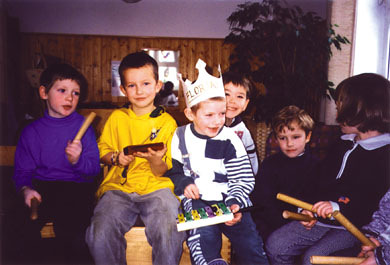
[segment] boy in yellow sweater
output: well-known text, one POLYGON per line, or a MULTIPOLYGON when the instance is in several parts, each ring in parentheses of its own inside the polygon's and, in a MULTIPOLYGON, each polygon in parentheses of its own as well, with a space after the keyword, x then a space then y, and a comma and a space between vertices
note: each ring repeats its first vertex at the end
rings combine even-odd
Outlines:
POLYGON ((156 108, 153 103, 156 95, 161 89, 162 83, 158 79, 158 66, 156 61, 144 52, 138 52, 127 55, 122 61, 119 68, 121 83, 120 89, 127 97, 130 103, 130 107, 115 110, 107 120, 98 143, 101 162, 112 167, 100 186, 97 193, 100 198, 94 212, 91 224, 87 231, 86 239, 96 264, 126 264, 126 242, 124 235, 135 223, 139 215, 146 226, 146 236, 153 249, 153 264, 178 264, 180 260, 185 233, 177 232, 176 221, 180 201, 173 195, 173 185, 170 179, 162 175, 173 166, 170 153, 170 141, 177 126, 175 120, 161 108, 156 108), (130 145, 148 144, 162 142, 165 148, 159 150, 153 150, 149 147, 147 152, 138 152, 131 154, 125 154, 124 148, 130 145))

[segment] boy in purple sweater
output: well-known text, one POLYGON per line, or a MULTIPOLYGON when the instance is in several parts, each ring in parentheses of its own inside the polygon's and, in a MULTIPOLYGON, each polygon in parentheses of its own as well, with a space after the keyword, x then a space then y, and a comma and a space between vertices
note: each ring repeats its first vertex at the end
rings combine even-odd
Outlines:
POLYGON ((25 204, 30 208, 33 197, 39 201, 38 220, 28 223, 28 240, 24 240, 26 244, 26 251, 33 245, 35 250, 39 248, 40 230, 47 221, 52 221, 56 238, 62 251, 57 258, 59 264, 68 263, 80 264, 87 261, 89 254, 84 239, 85 230, 89 224, 92 213, 94 196, 94 177, 99 174, 100 169, 98 148, 93 130, 89 127, 81 140, 73 140, 84 120, 83 116, 75 112, 79 100, 86 96, 87 83, 83 75, 71 66, 66 64, 55 64, 47 68, 40 77, 39 95, 46 103, 46 110, 44 116, 25 127, 18 142, 15 155, 15 172, 13 177, 17 191, 23 195, 25 204))

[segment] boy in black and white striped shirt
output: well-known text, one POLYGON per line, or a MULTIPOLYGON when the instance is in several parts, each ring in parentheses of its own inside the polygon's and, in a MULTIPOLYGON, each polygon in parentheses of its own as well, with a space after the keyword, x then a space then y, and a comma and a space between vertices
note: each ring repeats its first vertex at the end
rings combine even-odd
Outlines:
POLYGON ((196 264, 209 264, 214 260, 220 258, 221 240, 221 233, 225 234, 230 240, 237 258, 240 264, 269 264, 262 248, 263 242, 256 232, 255 225, 249 213, 237 212, 241 209, 252 205, 248 197, 253 189, 255 181, 250 162, 243 143, 233 130, 224 126, 226 109, 225 93, 222 78, 217 78, 208 74, 205 69, 205 63, 199 59, 197 66, 199 73, 198 80, 193 84, 188 83, 183 84, 187 107, 184 112, 186 116, 192 123, 177 129, 173 137, 171 147, 173 167, 167 174, 175 184, 175 194, 185 196, 186 211, 200 208, 220 202, 224 202, 234 214, 234 219, 225 223, 198 228, 189 231, 187 243, 190 249, 192 261, 196 264))

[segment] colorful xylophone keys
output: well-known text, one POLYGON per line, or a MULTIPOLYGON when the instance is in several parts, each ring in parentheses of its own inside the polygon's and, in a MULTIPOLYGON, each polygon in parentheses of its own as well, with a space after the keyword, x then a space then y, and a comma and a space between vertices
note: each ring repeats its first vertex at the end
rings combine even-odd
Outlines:
POLYGON ((221 202, 221 203, 210 205, 212 206, 206 206, 203 208, 195 209, 190 212, 180 213, 177 218, 177 227, 178 231, 183 231, 196 228, 215 224, 222 223, 229 221, 233 219, 233 214, 230 210, 225 204, 221 202))

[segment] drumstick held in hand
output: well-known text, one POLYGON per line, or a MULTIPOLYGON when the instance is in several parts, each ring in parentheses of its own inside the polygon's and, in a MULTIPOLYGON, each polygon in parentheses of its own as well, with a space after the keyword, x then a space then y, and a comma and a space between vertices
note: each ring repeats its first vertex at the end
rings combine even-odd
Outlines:
POLYGON ((300 221, 304 221, 308 222, 314 220, 316 220, 316 218, 308 215, 297 213, 295 213, 290 211, 285 210, 282 214, 283 218, 287 219, 291 219, 300 221))
POLYGON ((338 211, 334 211, 332 215, 337 221, 341 224, 353 235, 363 243, 363 245, 367 246, 371 246, 375 248, 377 247, 374 242, 373 242, 369 239, 356 227, 340 212, 338 211))
POLYGON ((88 128, 90 124, 91 124, 94 119, 96 115, 96 113, 95 112, 91 112, 87 118, 84 121, 78 132, 75 137, 74 140, 81 140, 81 139, 88 128))
POLYGON ((313 264, 336 264, 353 265, 362 263, 365 259, 366 258, 350 257, 330 256, 311 256, 310 258, 310 262, 313 264))
POLYGON ((289 196, 282 193, 278 193, 277 195, 277 199, 278 199, 285 202, 293 205, 306 210, 314 212, 313 211, 312 209, 313 205, 302 201, 289 196))
POLYGON ((39 203, 38 199, 36 199, 35 197, 31 199, 31 212, 30 219, 32 220, 36 220, 38 217, 38 207, 39 203))
MULTIPOLYGON (((313 205, 297 199, 290 196, 286 195, 282 193, 278 193, 276 197, 280 200, 298 207, 303 209, 306 210, 316 213, 316 211, 312 209, 313 207, 313 205)), ((331 216, 331 214, 330 214, 326 217, 330 218, 331 216)))

